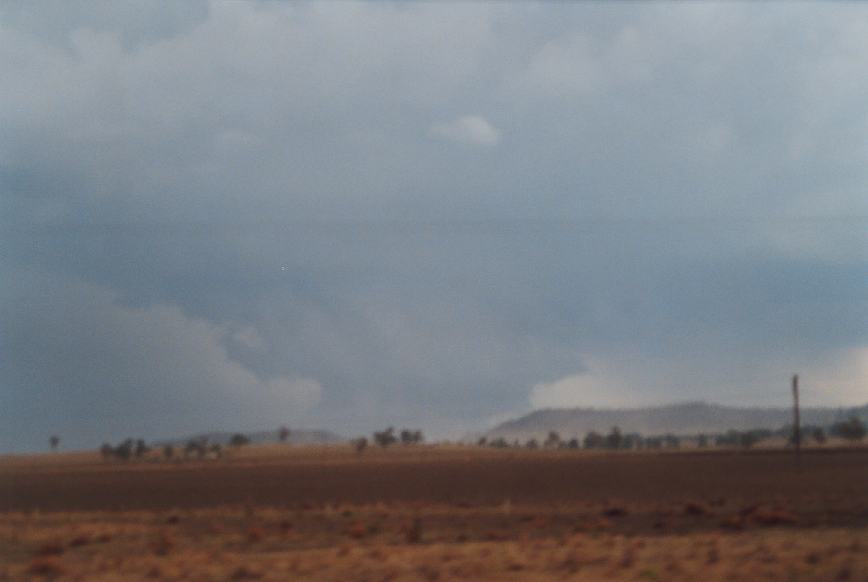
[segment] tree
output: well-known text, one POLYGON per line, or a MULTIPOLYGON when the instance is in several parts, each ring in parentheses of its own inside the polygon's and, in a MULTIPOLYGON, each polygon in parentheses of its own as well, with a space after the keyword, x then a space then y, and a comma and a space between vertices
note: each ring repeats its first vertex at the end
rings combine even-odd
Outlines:
POLYGON ((854 416, 847 420, 835 423, 831 428, 831 433, 836 436, 855 442, 864 439, 866 435, 866 426, 858 417, 854 416))
POLYGON ((623 437, 621 432, 619 428, 616 426, 611 429, 609 434, 605 438, 605 448, 616 450, 621 448, 623 443, 623 437))
POLYGON ((577 438, 573 437, 566 444, 566 448, 571 449, 578 449, 580 446, 579 440, 577 438))
POLYGON ((504 437, 499 437, 494 439, 490 442, 489 446, 493 448, 508 448, 509 444, 504 437))
POLYGON ((548 435, 543 444, 544 448, 558 448, 561 442, 561 437, 557 431, 549 431, 548 435))
POLYGON ((821 427, 817 427, 813 429, 812 436, 817 444, 822 445, 826 443, 827 439, 825 432, 821 427))
POLYGON ((587 433, 583 440, 583 447, 586 449, 594 449, 601 448, 605 443, 605 437, 596 431, 592 431, 587 433))
POLYGON ((680 448, 680 438, 672 434, 666 434, 663 438, 664 443, 667 448, 680 448))
POLYGON ((388 427, 386 430, 378 432, 374 432, 373 437, 374 442, 381 447, 385 448, 397 442, 397 438, 394 433, 395 431, 394 427, 388 427))
POLYGON ((58 448, 60 441, 60 437, 56 435, 52 435, 49 440, 50 447, 52 451, 56 451, 58 448))
POLYGON ((122 460, 126 461, 130 459, 132 455, 133 451, 134 443, 131 438, 128 438, 121 443, 121 444, 114 448, 114 456, 122 460))
POLYGON ((368 439, 365 437, 360 437, 352 441, 353 446, 357 454, 362 454, 367 447, 368 443, 368 439))
POLYGON ((645 448, 652 450, 657 450, 663 447, 663 437, 657 436, 652 437, 645 438, 645 448))
POLYGON ((235 433, 230 439, 229 444, 237 449, 250 443, 250 439, 245 435, 241 433, 235 433))
POLYGON ((184 449, 184 455, 186 459, 194 455, 201 459, 205 457, 207 453, 208 442, 208 438, 202 438, 198 439, 192 439, 187 442, 184 449))
POLYGON ((281 443, 286 443, 290 435, 290 431, 286 426, 282 426, 279 430, 278 432, 278 436, 281 443))
POLYGON ((477 446, 483 447, 487 445, 487 437, 484 436, 479 438, 477 442, 477 446))
POLYGON ((539 448, 539 444, 536 438, 531 438, 531 439, 527 441, 525 446, 529 449, 534 450, 539 448))
POLYGON ((163 455, 166 460, 172 460, 174 456, 175 452, 174 446, 171 444, 167 444, 163 446, 162 451, 163 455))
POLYGON ((635 449, 639 449, 643 448, 644 440, 641 434, 635 432, 624 435, 622 444, 622 448, 630 450, 635 449))
POLYGON ((150 450, 150 449, 146 444, 144 440, 138 439, 135 444, 134 452, 134 456, 139 459, 145 456, 150 450))
POLYGON ((424 437, 421 430, 413 430, 403 429, 400 433, 400 440, 403 445, 409 445, 418 444, 422 442, 424 437))

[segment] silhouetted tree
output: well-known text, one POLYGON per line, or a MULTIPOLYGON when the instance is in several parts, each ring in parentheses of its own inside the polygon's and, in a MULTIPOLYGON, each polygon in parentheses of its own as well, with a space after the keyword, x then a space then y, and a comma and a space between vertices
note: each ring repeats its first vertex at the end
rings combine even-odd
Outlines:
POLYGON ((826 443, 827 439, 825 432, 821 427, 815 427, 811 433, 813 438, 817 444, 822 445, 826 443))
POLYGON ((595 431, 591 431, 587 433, 583 440, 583 447, 586 449, 594 449, 601 448, 604 446, 606 439, 599 433, 595 431))
POLYGON ((606 436, 605 441, 605 447, 609 449, 616 450, 622 447, 623 442, 623 438, 620 429, 616 426, 611 429, 610 433, 606 436))
POLYGON ((532 438, 527 441, 525 446, 529 449, 534 450, 539 448, 539 444, 536 438, 532 438))
POLYGON ((493 448, 497 448, 501 449, 510 447, 508 443, 504 437, 499 437, 489 442, 489 446, 493 448))
POLYGON ((191 439, 186 444, 184 448, 184 456, 187 458, 195 456, 201 459, 205 457, 207 450, 207 439, 191 439))
POLYGON ((657 436, 652 437, 645 438, 645 447, 650 450, 657 450, 663 447, 664 438, 657 436))
POLYGON ((557 431, 549 431, 548 435, 543 444, 544 448, 556 448, 560 445, 561 441, 561 437, 557 431))
POLYGON ((630 450, 634 449, 638 449, 642 448, 644 444, 644 440, 641 434, 635 432, 624 435, 622 443, 622 448, 630 450))
POLYGON ((231 437, 229 442, 230 446, 237 448, 250 444, 250 439, 245 435, 241 433, 236 433, 231 437))
POLYGON ((174 456, 175 452, 174 446, 171 444, 167 444, 163 446, 162 451, 163 455, 166 460, 172 460, 174 456))
POLYGON ((134 441, 129 437, 114 449, 114 456, 122 460, 126 461, 130 459, 133 453, 134 441))
POLYGON ((135 444, 135 447, 133 452, 135 457, 139 459, 145 456, 150 450, 150 449, 146 444, 144 440, 138 439, 135 444))
POLYGON ((680 448, 680 438, 672 434, 667 434, 663 436, 664 445, 668 448, 680 448))
POLYGON ((397 442, 397 438, 394 433, 395 431, 394 427, 388 427, 386 430, 378 432, 374 432, 373 437, 374 442, 381 447, 385 448, 397 442))
POLYGON ((278 436, 281 443, 286 443, 290 435, 290 431, 286 426, 282 426, 279 430, 278 432, 278 436))
POLYGON ((368 439, 365 437, 360 437, 352 441, 353 446, 357 454, 362 454, 367 447, 368 443, 368 439))
POLYGON ((50 447, 52 451, 56 451, 58 448, 60 441, 60 437, 56 435, 52 435, 49 440, 50 447))
POLYGON ((487 445, 487 437, 484 436, 479 438, 477 442, 477 446, 483 447, 487 445))
POLYGON ((580 446, 579 440, 575 437, 572 437, 566 444, 566 448, 571 449, 578 449, 580 446))
POLYGON ((223 449, 222 445, 218 443, 214 443, 209 447, 209 451, 214 457, 218 459, 222 458, 223 454, 223 449))
POLYGON ((400 433, 400 439, 401 443, 405 445, 409 445, 418 444, 422 442, 424 437, 421 430, 413 430, 403 429, 400 433))

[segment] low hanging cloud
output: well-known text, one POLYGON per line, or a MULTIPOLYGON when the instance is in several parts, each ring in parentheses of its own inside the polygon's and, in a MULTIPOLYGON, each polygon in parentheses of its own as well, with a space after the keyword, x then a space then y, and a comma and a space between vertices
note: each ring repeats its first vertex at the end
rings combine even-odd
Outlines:
MULTIPOLYGON (((115 293, 98 286, 51 276, 22 275, 18 291, 3 303, 2 317, 5 324, 4 351, 8 359, 4 369, 4 380, 23 389, 13 394, 0 395, 3 432, 23 430, 22 423, 34 418, 63 434, 71 446, 134 435, 156 438, 205 430, 267 428, 273 424, 296 419, 317 405, 324 389, 315 379, 284 376, 262 377, 230 357, 222 344, 230 331, 224 326, 192 317, 173 305, 135 307, 123 305, 115 293)), ((0 440, 11 439, 13 434, 0 434, 0 440)))
POLYGON ((428 434, 480 427, 492 415, 527 408, 530 386, 534 406, 642 404, 694 399, 774 405, 786 398, 789 373, 802 373, 806 397, 833 406, 864 401, 868 255, 866 179, 868 6, 685 4, 518 4, 191 2, 170 10, 70 0, 59 4, 0 2, 0 66, 0 312, 0 451, 42 448, 51 430, 90 446, 115 435, 168 436, 178 429, 256 430, 279 421, 359 435, 392 424, 422 427, 428 434), (51 276, 18 280, 31 269, 51 276))
POLYGON ((856 346, 833 351, 814 358, 807 354, 785 356, 773 358, 759 355, 737 358, 727 353, 703 360, 701 364, 695 359, 681 362, 635 354, 626 354, 621 357, 586 357, 586 371, 534 385, 529 394, 531 408, 606 408, 652 406, 687 400, 700 400, 729 405, 787 406, 789 402, 789 381, 793 373, 798 373, 802 381, 802 402, 807 405, 863 405, 865 400, 864 382, 868 374, 868 346, 856 346), (689 398, 673 396, 680 394, 689 395, 689 398))
POLYGON ((501 138, 500 131, 482 116, 474 115, 460 117, 452 121, 444 123, 435 123, 430 130, 431 135, 438 138, 458 143, 482 146, 493 146, 498 144, 501 138))

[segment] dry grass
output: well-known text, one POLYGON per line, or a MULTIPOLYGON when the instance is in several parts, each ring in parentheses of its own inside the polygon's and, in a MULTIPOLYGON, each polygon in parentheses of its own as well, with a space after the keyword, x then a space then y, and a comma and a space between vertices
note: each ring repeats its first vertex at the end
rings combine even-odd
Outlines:
POLYGON ((126 465, 73 456, 0 462, 0 489, 11 493, 0 516, 0 580, 63 579, 98 580, 183 579, 206 580, 700 580, 868 580, 868 497, 865 453, 804 455, 801 473, 794 473, 789 459, 778 454, 724 455, 586 455, 567 452, 510 453, 456 448, 397 449, 358 457, 347 449, 263 449, 212 463, 126 465), (53 510, 36 510, 33 505, 55 496, 53 510), (128 509, 117 505, 130 499, 128 509), (136 497, 150 491, 153 498, 136 497))
POLYGON ((624 535, 614 525, 601 529, 583 523, 577 508, 512 507, 508 517, 501 508, 481 507, 374 505, 292 510, 257 507, 252 518, 240 507, 224 507, 183 512, 177 522, 166 524, 166 516, 158 512, 8 514, 0 527, 0 578, 12 580, 59 577, 93 580, 143 579, 252 580, 314 579, 319 580, 506 580, 511 579, 560 580, 728 580, 733 579, 868 580, 868 531, 865 527, 810 530, 788 527, 751 526, 738 534, 716 529, 701 532, 624 535), (291 520, 294 526, 288 530, 281 524, 291 520), (573 522, 573 527, 563 528, 563 520, 573 522), (46 556, 45 544, 54 544, 46 556))

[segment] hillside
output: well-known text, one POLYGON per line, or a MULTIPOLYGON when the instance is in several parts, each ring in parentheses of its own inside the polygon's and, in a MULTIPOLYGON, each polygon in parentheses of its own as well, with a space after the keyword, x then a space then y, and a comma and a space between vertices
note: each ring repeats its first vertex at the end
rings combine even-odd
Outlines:
MULTIPOLYGON (((616 425, 624 432, 636 432, 646 435, 671 433, 680 435, 723 432, 729 429, 745 430, 759 428, 776 429, 792 422, 792 410, 788 408, 733 407, 701 402, 689 402, 667 406, 623 409, 597 409, 593 408, 549 409, 538 410, 519 418, 502 423, 486 433, 489 438, 503 437, 508 440, 544 437, 551 430, 558 431, 563 438, 580 437, 591 431, 606 432, 616 425)), ((801 412, 802 424, 827 426, 840 419, 855 414, 863 418, 868 418, 868 404, 859 408, 823 408, 817 407, 803 408, 801 412)))

